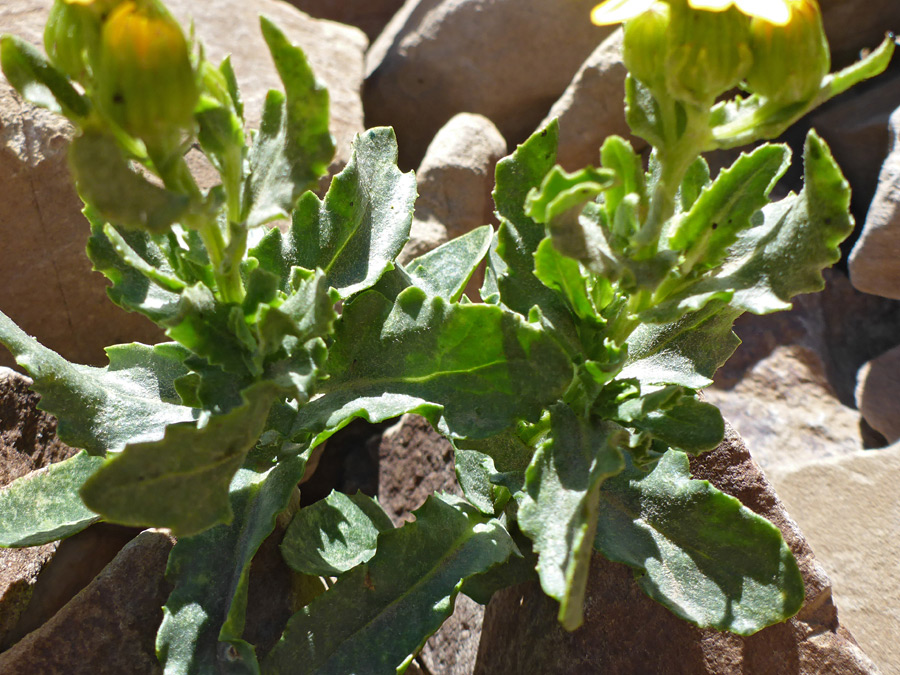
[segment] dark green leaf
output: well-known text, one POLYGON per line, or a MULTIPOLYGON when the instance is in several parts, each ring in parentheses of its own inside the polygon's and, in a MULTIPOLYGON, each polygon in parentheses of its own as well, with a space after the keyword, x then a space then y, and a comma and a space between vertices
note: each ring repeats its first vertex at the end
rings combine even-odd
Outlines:
POLYGON ((169 344, 152 347, 136 344, 115 346, 106 349, 111 364, 105 369, 72 364, 26 335, 5 315, 0 312, 0 339, 36 382, 32 388, 42 396, 40 407, 59 419, 58 435, 63 441, 72 446, 82 448, 95 455, 121 451, 127 443, 150 442, 161 439, 167 425, 195 419, 199 411, 178 404, 173 381, 188 372, 182 362, 188 353, 178 346, 169 344))
POLYGON ((273 467, 260 470, 243 468, 238 471, 230 485, 231 508, 235 516, 230 525, 219 525, 197 535, 180 538, 169 556, 166 577, 175 587, 163 609, 164 617, 156 638, 157 653, 167 675, 188 675, 225 672, 233 674, 259 672, 253 647, 241 639, 248 597, 248 580, 251 560, 267 536, 272 533, 277 515, 286 508, 305 469, 306 459, 296 455, 273 467))
POLYGON ((695 202, 702 192, 710 183, 710 172, 709 165, 703 157, 699 157, 690 165, 679 189, 679 203, 682 212, 690 211, 695 202))
POLYGON ((542 587, 546 593, 560 602, 559 619, 566 630, 574 630, 583 622, 583 604, 599 506, 599 489, 604 480, 619 473, 624 467, 622 455, 617 446, 621 435, 614 426, 581 420, 564 403, 551 407, 551 430, 546 439, 540 444, 526 473, 525 492, 517 495, 519 503, 518 521, 522 531, 534 541, 534 549, 538 556, 538 571, 542 587))
POLYGON ((152 183, 131 168, 113 136, 97 131, 88 130, 73 139, 69 149, 70 166, 81 197, 106 220, 124 227, 155 233, 164 233, 185 214, 190 206, 190 200, 187 196, 173 192, 152 183))
POLYGON ((724 435, 724 422, 718 409, 713 405, 700 401, 677 386, 669 386, 639 397, 623 401, 611 418, 622 424, 650 434, 667 445, 691 453, 698 453, 715 448, 721 441, 724 435))
POLYGON ((80 492, 85 504, 109 521, 128 525, 167 527, 178 537, 196 534, 219 523, 230 523, 233 517, 228 496, 229 485, 248 452, 260 436, 275 394, 275 386, 261 382, 245 392, 245 404, 225 414, 208 418, 202 427, 195 424, 173 424, 166 429, 164 438, 160 441, 129 444, 122 453, 108 460, 85 484, 80 492))
POLYGON ((651 597, 679 616, 698 625, 746 635, 787 619, 799 610, 804 600, 804 586, 797 564, 777 528, 742 505, 739 501, 713 488, 708 481, 691 480, 687 455, 669 450, 650 473, 631 468, 604 483, 601 489, 601 508, 595 546, 610 560, 634 566, 638 585, 651 597))
MULTIPOLYGON (((487 515, 495 515, 503 505, 502 500, 497 499, 498 488, 491 483, 491 476, 497 472, 491 459, 487 454, 473 450, 454 447, 455 469, 458 482, 466 499, 481 512, 487 515)), ((505 499, 508 500, 508 492, 505 499)))
POLYGON ((22 477, 0 490, 0 547, 23 547, 40 545, 65 538, 82 530, 98 520, 99 516, 85 507, 77 492, 82 484, 102 463, 104 459, 81 452, 73 457, 22 477))
POLYGON ((571 364, 555 342, 537 327, 527 324, 518 316, 491 305, 452 305, 439 296, 429 298, 423 290, 411 286, 401 293, 394 304, 374 290, 359 296, 347 305, 336 327, 327 367, 329 378, 321 386, 326 395, 301 408, 295 429, 318 433, 315 443, 321 442, 356 416, 377 422, 408 412, 418 412, 453 436, 484 437, 502 430, 518 419, 536 419, 545 405, 559 397, 572 377, 571 364))
POLYGON ((398 666, 415 653, 451 613, 456 595, 465 579, 505 561, 516 549, 511 537, 496 520, 489 520, 464 503, 454 505, 432 495, 416 513, 416 521, 379 535, 377 554, 341 577, 333 587, 291 618, 281 639, 262 666, 266 674, 296 674, 300 663, 304 673, 320 675, 357 673, 395 675, 398 666))
POLYGON ((649 89, 632 76, 628 74, 625 85, 626 121, 632 132, 636 135, 644 139, 653 147, 661 147, 665 145, 666 135, 658 104, 649 89))
POLYGON ((90 103, 71 84, 66 76, 50 64, 38 49, 22 39, 11 35, 3 35, 0 39, 0 60, 3 72, 9 82, 24 99, 35 105, 46 108, 54 112, 61 112, 67 117, 74 120, 86 117, 90 112, 90 103))
POLYGON ((375 555, 379 533, 393 529, 390 518, 373 499, 359 492, 353 496, 334 491, 328 497, 302 509, 297 513, 287 530, 281 545, 281 552, 286 563, 297 572, 317 576, 337 576, 370 559, 375 555))
POLYGON ((287 239, 274 227, 250 253, 264 269, 277 275, 286 285, 291 267, 323 270, 330 285, 337 288, 343 299, 373 285, 390 266, 408 238, 416 192, 415 178, 412 173, 402 174, 396 166, 397 146, 393 131, 387 127, 367 130, 356 138, 351 158, 347 165, 333 180, 324 202, 310 192, 302 197, 294 213, 292 227, 287 239))
POLYGON ((293 267, 291 278, 292 292, 279 304, 260 304, 257 326, 261 354, 273 353, 282 347, 285 336, 292 336, 303 344, 314 338, 327 336, 332 332, 334 320, 338 317, 333 306, 338 299, 330 295, 326 278, 320 269, 314 272, 293 267))
POLYGON ((547 237, 539 246, 535 254, 535 276, 546 286, 559 292, 565 299, 574 314, 582 320, 595 322, 599 321, 600 311, 612 298, 612 286, 605 278, 599 277, 594 278, 577 260, 563 255, 556 250, 551 239, 547 237), (595 283, 600 289, 594 288, 595 283))
POLYGON ((301 49, 290 44, 284 34, 268 19, 260 17, 261 29, 286 92, 270 91, 265 102, 258 136, 249 156, 250 172, 245 188, 244 220, 250 228, 278 218, 289 216, 301 194, 315 185, 320 176, 325 174, 334 152, 334 143, 329 131, 329 99, 327 90, 315 77, 301 49))
POLYGON ((404 267, 414 284, 426 291, 430 295, 438 295, 453 302, 459 299, 473 273, 490 248, 493 233, 490 226, 483 226, 456 238, 413 260, 404 267))

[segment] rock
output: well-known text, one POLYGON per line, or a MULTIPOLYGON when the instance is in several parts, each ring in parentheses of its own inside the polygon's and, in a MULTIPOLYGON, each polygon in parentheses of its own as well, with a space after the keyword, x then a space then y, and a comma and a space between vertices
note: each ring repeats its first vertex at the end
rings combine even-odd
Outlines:
POLYGON ((85 675, 162 673, 155 654, 155 633, 162 619, 162 607, 171 588, 164 578, 166 561, 173 542, 169 535, 156 531, 145 531, 132 540, 98 576, 49 621, 0 655, 0 672, 10 675, 85 675))
POLYGON ((863 417, 869 425, 884 436, 890 444, 900 440, 900 346, 881 355, 863 366, 859 373, 859 382, 856 393, 858 407, 863 417))
POLYGON ((405 263, 454 238, 480 226, 494 221, 491 193, 494 183, 494 169, 498 160, 506 154, 506 142, 491 121, 480 115, 461 113, 450 119, 434 137, 416 174, 418 195, 410 239, 400 257, 400 261, 405 263))
POLYGON ((801 525, 811 547, 833 581, 835 601, 840 608, 841 623, 851 630, 860 645, 886 675, 897 675, 900 671, 900 553, 900 497, 896 486, 900 483, 900 444, 886 449, 874 450, 773 471, 771 477, 786 507, 801 525))
POLYGON ((777 346, 771 354, 754 365, 731 390, 711 388, 704 391, 704 398, 719 407, 723 414, 734 426, 752 449, 754 459, 764 468, 785 464, 794 464, 818 458, 852 453, 863 448, 859 427, 860 417, 858 412, 841 404, 827 378, 823 361, 815 351, 803 345, 777 346))
MULTIPOLYGON (((421 506, 430 494, 441 491, 461 494, 455 475, 453 448, 451 444, 434 430, 426 419, 417 415, 404 415, 397 424, 385 431, 379 449, 379 502, 397 525, 412 519, 410 512, 421 506)), ((478 648, 483 607, 461 594, 456 599, 454 611, 438 632, 429 639, 418 658, 425 672, 443 675, 470 675, 473 670, 478 648)))
POLYGON ((457 112, 479 113, 492 120, 509 143, 520 143, 538 124, 592 51, 613 29, 593 26, 588 17, 595 0, 572 0, 568 2, 549 2, 537 0, 409 0, 369 49, 364 101, 368 124, 394 125, 399 139, 401 167, 416 167, 437 130, 457 112))
MULTIPOLYGON (((156 342, 163 334, 143 316, 123 312, 106 298, 104 278, 93 272, 84 252, 88 231, 68 169, 66 149, 72 131, 68 123, 57 116, 24 103, 0 77, 0 238, 0 308, 39 340, 72 361, 100 365, 107 363, 102 346, 133 341, 156 342)), ((330 87, 332 128, 339 147, 331 171, 339 169, 348 158, 351 139, 364 128, 360 94, 366 38, 359 30, 330 22, 313 20, 288 5, 274 0, 227 0, 211 4, 174 0, 167 4, 182 21, 194 15, 197 33, 214 63, 230 52, 245 101, 249 127, 258 127, 259 114, 267 89, 278 86, 277 76, 259 31, 258 14, 264 14, 279 24, 291 40, 302 45, 316 74, 330 87)), ((0 7, 0 20, 4 31, 41 45, 43 25, 53 0, 23 0, 0 7)), ((209 185, 212 177, 195 164, 199 182, 209 185)), ((14 365, 10 356, 0 348, 0 365, 14 365)))
POLYGON ((566 170, 575 171, 589 165, 597 166, 599 162, 599 149, 609 135, 619 135, 629 140, 639 153, 648 145, 643 139, 632 136, 625 119, 624 104, 626 70, 622 61, 622 30, 617 30, 599 45, 583 64, 563 94, 552 107, 540 127, 554 118, 559 118, 560 130, 559 148, 557 160, 566 170))
POLYGON ((869 209, 862 235, 850 255, 850 272, 853 285, 861 291, 900 300, 900 267, 896 263, 900 255, 900 107, 890 116, 891 149, 883 165, 878 181, 878 187, 869 209))
POLYGON ((593 555, 585 608, 585 624, 576 632, 566 633, 557 622, 558 603, 544 595, 535 581, 495 593, 486 611, 475 675, 550 673, 629 675, 633 673, 654 673, 694 675, 765 675, 776 673, 828 675, 873 674, 878 672, 847 631, 839 622, 832 599, 830 582, 801 533, 739 437, 730 427, 723 442, 716 450, 691 460, 694 477, 708 480, 778 526, 799 563, 805 582, 806 602, 796 617, 747 637, 698 628, 682 620, 640 592, 629 568, 593 555))
POLYGON ((351 0, 288 0, 297 8, 315 17, 331 20, 355 26, 363 30, 370 40, 374 40, 396 12, 403 4, 403 0, 369 0, 362 2, 351 0))

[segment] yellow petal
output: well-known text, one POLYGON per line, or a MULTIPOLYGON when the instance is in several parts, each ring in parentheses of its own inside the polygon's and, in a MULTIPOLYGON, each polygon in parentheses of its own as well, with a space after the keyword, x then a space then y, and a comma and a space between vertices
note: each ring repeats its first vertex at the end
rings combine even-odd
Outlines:
POLYGON ((610 25, 620 23, 641 14, 652 6, 656 0, 607 0, 592 10, 591 17, 592 22, 597 25, 610 25))
POLYGON ((773 24, 783 26, 789 23, 791 16, 791 9, 787 0, 736 0, 735 3, 740 11, 746 15, 756 17, 773 24))
MULTIPOLYGON (((724 11, 734 4, 734 0, 687 0, 691 8, 699 10, 716 11, 724 11)), ((752 3, 755 0, 751 0, 752 3)))

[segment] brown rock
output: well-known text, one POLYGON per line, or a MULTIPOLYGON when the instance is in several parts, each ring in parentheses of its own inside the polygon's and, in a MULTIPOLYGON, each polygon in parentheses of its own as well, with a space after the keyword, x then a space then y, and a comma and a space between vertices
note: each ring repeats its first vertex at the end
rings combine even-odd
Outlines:
POLYGON ((403 4, 403 0, 288 0, 297 8, 315 17, 331 20, 355 26, 363 30, 370 40, 374 40, 395 13, 403 4))
POLYGON ((540 126, 555 118, 559 118, 560 136, 557 162, 567 170, 574 171, 586 166, 599 164, 599 149, 609 135, 619 135, 629 140, 639 153, 648 145, 643 140, 632 136, 625 119, 624 100, 626 70, 622 61, 622 30, 617 30, 603 41, 585 61, 563 94, 555 103, 540 126))
MULTIPOLYGON (((100 365, 106 362, 102 346, 133 341, 156 342, 163 334, 142 316, 121 311, 106 298, 104 278, 93 272, 83 250, 89 233, 68 171, 66 149, 71 132, 69 124, 57 116, 24 103, 0 77, 0 238, 0 307, 27 332, 72 361, 100 365)), ((198 3, 185 0, 166 2, 180 20, 194 16, 197 35, 204 43, 208 57, 216 63, 229 52, 242 90, 249 128, 257 128, 262 102, 268 89, 279 86, 277 75, 259 31, 258 15, 264 14, 275 21, 292 40, 303 47, 316 74, 330 88, 332 128, 339 149, 330 170, 336 171, 347 161, 353 136, 364 128, 360 93, 367 40, 358 29, 312 19, 286 4, 272 0, 224 0, 214 3, 198 3)), ((41 45, 43 25, 52 0, 20 0, 0 6, 0 23, 5 31, 41 45)), ((199 182, 209 186, 213 176, 199 164, 195 164, 199 182)), ((10 355, 0 349, 0 365, 13 365, 10 355)))
POLYGON ((884 436, 890 444, 900 440, 900 346, 881 355, 863 366, 859 373, 857 392, 857 404, 862 415, 869 425, 884 436))
POLYGON ((582 63, 612 29, 593 26, 588 17, 595 0, 574 0, 567 2, 547 2, 543 0, 498 0, 488 3, 477 0, 409 0, 377 39, 367 55, 367 77, 364 96, 367 124, 386 124, 396 126, 402 167, 415 168, 437 130, 457 112, 481 113, 493 121, 510 144, 521 142, 536 126, 564 90, 582 63))
POLYGON ((506 142, 491 121, 480 115, 463 113, 456 115, 443 126, 432 141, 417 172, 418 197, 409 241, 400 257, 401 262, 407 262, 454 238, 493 221, 493 204, 491 193, 496 163, 506 154, 506 142))
MULTIPOLYGON (((412 519, 410 512, 420 506, 430 494, 440 491, 461 494, 455 475, 453 448, 450 443, 433 429, 428 421, 418 415, 404 415, 396 425, 385 431, 379 450, 379 502, 397 525, 412 519)), ((428 640, 418 659, 426 672, 436 675, 470 675, 474 667, 480 636, 481 618, 485 609, 468 598, 460 594, 456 600, 454 611, 438 632, 428 640)))
POLYGON ((785 505, 800 524, 818 559, 833 581, 835 599, 841 610, 841 621, 853 634, 865 651, 886 675, 897 675, 900 671, 900 564, 900 498, 897 487, 900 477, 900 444, 889 448, 863 452, 773 471, 772 479, 785 505))
POLYGON ((163 532, 145 531, 129 543, 99 575, 48 622, 0 655, 0 672, 10 675, 64 675, 98 675, 160 673, 161 669, 155 655, 155 633, 162 619, 162 607, 171 588, 164 579, 166 559, 174 541, 163 532))
POLYGON ((845 0, 819 0, 825 27, 832 53, 832 57, 836 66, 843 67, 855 61, 861 49, 873 49, 883 40, 887 32, 900 32, 900 5, 893 0, 872 0, 863 4, 845 0))
POLYGON ((594 554, 588 586, 584 626, 569 634, 557 622, 558 603, 544 595, 535 581, 496 593, 486 611, 476 674, 565 673, 574 675, 650 673, 696 675, 771 675, 828 675, 873 674, 878 671, 857 645, 848 631, 839 624, 829 581, 800 532, 737 434, 729 428, 724 442, 715 450, 692 460, 693 476, 708 480, 778 526, 799 563, 805 582, 807 600, 799 614, 788 622, 764 629, 755 635, 743 637, 708 629, 702 630, 682 620, 644 595, 633 581, 633 574, 626 566, 608 562, 598 554, 594 554))
POLYGON ((862 235, 850 255, 850 272, 853 285, 861 291, 900 300, 900 267, 896 263, 900 255, 900 107, 890 116, 890 152, 884 162, 878 181, 878 187, 869 209, 862 235))

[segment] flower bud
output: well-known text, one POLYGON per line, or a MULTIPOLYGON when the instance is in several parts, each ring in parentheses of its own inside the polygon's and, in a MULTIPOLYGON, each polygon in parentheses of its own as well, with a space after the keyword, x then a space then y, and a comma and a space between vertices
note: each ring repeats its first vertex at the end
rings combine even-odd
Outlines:
POLYGON ((669 5, 664 2, 656 2, 651 8, 626 22, 624 28, 623 55, 625 64, 630 73, 650 89, 655 89, 665 86, 665 76, 667 36, 670 19, 669 5))
POLYGON ((830 55, 819 9, 815 0, 790 0, 790 21, 785 25, 779 26, 758 18, 752 20, 750 30, 750 43, 754 61, 746 77, 747 88, 752 92, 773 101, 789 104, 809 100, 818 90, 823 79, 830 69, 830 55))
POLYGON ((749 45, 749 18, 733 7, 726 10, 717 12, 691 9, 681 0, 671 2, 671 26, 668 51, 667 88, 670 94, 677 99, 700 105, 707 106, 720 95, 736 86, 744 77, 753 63, 749 45))
POLYGON ((100 18, 88 7, 80 3, 67 2, 66 0, 56 0, 50 11, 44 31, 44 47, 50 61, 54 66, 73 79, 83 81, 89 71, 88 64, 88 51, 96 48, 99 43, 100 29, 100 18))
POLYGON ((187 42, 177 22, 156 0, 127 0, 115 8, 103 25, 98 83, 98 94, 103 110, 128 133, 149 143, 167 142, 193 125, 193 111, 198 98, 198 89, 187 42))

